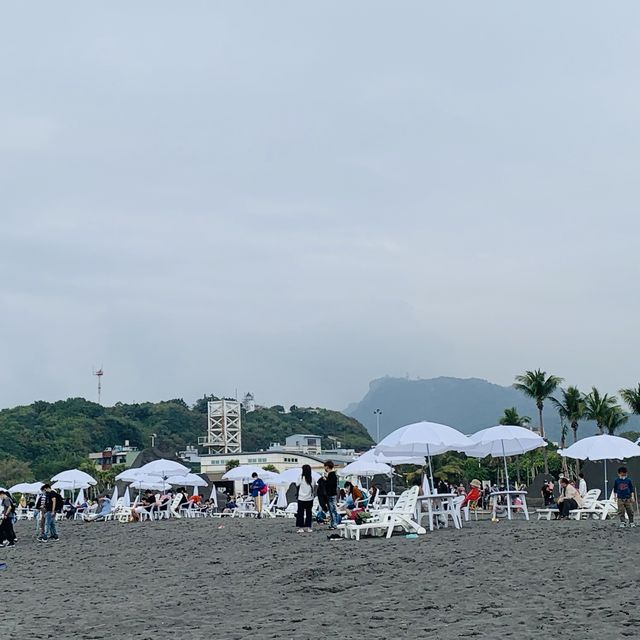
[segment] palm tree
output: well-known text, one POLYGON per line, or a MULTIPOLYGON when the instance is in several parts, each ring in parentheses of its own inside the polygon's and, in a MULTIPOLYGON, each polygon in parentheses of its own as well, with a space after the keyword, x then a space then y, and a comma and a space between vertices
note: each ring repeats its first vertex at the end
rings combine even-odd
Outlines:
POLYGON ((632 413, 636 414, 640 414, 640 382, 636 388, 626 388, 620 390, 620 394, 622 399, 629 407, 632 413))
POLYGON ((584 418, 596 422, 599 434, 603 434, 605 429, 610 412, 614 406, 617 406, 617 397, 606 394, 602 395, 597 388, 592 387, 592 391, 588 394, 584 396, 584 418))
POLYGON ((566 389, 561 389, 562 399, 550 398, 556 408, 561 418, 561 422, 565 420, 569 422, 573 435, 574 444, 577 440, 577 433, 579 424, 579 420, 583 419, 585 408, 583 395, 576 386, 570 386, 566 389))
POLYGON ((503 416, 499 419, 499 424, 504 425, 512 425, 523 426, 531 421, 531 418, 527 416, 520 416, 515 406, 504 410, 503 416))
MULTIPOLYGON (((540 434, 544 439, 545 435, 543 421, 543 413, 544 401, 549 398, 563 381, 563 379, 554 375, 547 376, 546 372, 539 369, 532 371, 526 371, 524 375, 516 375, 514 388, 522 392, 527 396, 534 399, 539 413, 540 429, 540 434)), ((548 461, 547 450, 545 447, 544 451, 545 469, 545 473, 548 473, 548 461)))
POLYGON ((622 407, 616 404, 610 408, 605 417, 604 427, 605 427, 609 435, 613 435, 617 429, 628 421, 629 415, 625 413, 622 407))

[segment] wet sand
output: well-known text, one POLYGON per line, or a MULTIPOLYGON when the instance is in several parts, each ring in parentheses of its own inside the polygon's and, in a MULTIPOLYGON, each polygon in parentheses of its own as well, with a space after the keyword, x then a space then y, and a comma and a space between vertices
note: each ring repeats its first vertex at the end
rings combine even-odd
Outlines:
POLYGON ((272 638, 303 640, 317 637, 352 639, 413 638, 458 639, 462 637, 537 639, 551 636, 608 639, 639 636, 640 618, 637 602, 637 556, 640 549, 640 530, 618 530, 616 522, 471 522, 461 531, 446 529, 412 539, 403 538, 328 541, 324 527, 311 534, 297 534, 292 520, 201 519, 147 523, 62 523, 61 542, 35 543, 31 523, 19 522, 16 528, 20 543, 15 550, 0 549, 0 559, 10 566, 0 573, 3 607, 1 638, 16 640, 39 638, 229 639, 272 638))

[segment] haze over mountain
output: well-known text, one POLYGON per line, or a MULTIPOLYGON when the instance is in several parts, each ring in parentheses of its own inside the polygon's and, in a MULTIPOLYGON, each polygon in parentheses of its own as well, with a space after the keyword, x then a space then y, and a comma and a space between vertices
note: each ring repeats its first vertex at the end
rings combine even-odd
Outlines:
MULTIPOLYGON (((534 402, 513 388, 494 384, 486 380, 475 378, 462 379, 451 377, 439 377, 431 379, 414 379, 384 377, 371 381, 368 392, 361 401, 350 405, 344 412, 358 419, 376 439, 376 417, 373 413, 376 408, 382 410, 380 424, 381 438, 402 425, 422 420, 444 423, 457 428, 467 434, 497 424, 505 408, 516 407, 520 415, 530 416, 532 425, 538 425, 538 413, 534 402)), ((551 402, 547 400, 543 414, 546 436, 557 442, 560 438, 560 420, 551 402)), ((597 433, 594 423, 582 422, 578 432, 578 438, 597 433)), ((637 430, 638 419, 632 416, 622 430, 637 430)))

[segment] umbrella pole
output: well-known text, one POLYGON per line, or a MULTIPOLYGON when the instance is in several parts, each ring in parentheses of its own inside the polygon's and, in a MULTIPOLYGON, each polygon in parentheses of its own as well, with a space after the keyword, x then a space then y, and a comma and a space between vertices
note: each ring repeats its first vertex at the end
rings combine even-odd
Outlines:
POLYGON ((607 462, 605 458, 604 461, 604 499, 608 501, 608 489, 607 470, 607 462))
POLYGON ((431 485, 431 491, 434 495, 435 493, 435 487, 433 475, 432 464, 429 445, 427 443, 427 453, 429 470, 431 485))
POLYGON ((391 465, 390 484, 390 492, 393 492, 393 480, 394 470, 393 465, 391 465))
POLYGON ((509 478, 507 464, 507 458, 505 453, 504 440, 501 441, 502 445, 502 446, 504 465, 506 489, 508 492, 509 488, 509 478))

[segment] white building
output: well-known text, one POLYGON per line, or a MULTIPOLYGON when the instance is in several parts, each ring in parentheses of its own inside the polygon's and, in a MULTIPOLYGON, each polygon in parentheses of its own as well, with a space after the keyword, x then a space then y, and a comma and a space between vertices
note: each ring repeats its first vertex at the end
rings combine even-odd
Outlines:
POLYGON ((255 399, 253 393, 247 392, 244 397, 242 401, 242 405, 246 412, 252 412, 256 410, 255 399))
POLYGON ((322 455, 322 436, 310 434, 294 434, 285 438, 285 446, 278 443, 272 443, 269 448, 270 451, 277 451, 296 452, 313 455, 322 455))
MULTIPOLYGON (((200 457, 200 472, 208 474, 214 480, 219 479, 226 471, 226 464, 232 460, 238 460, 241 465, 253 465, 261 467, 272 465, 280 472, 293 468, 298 468, 305 464, 309 464, 314 471, 322 472, 324 468, 324 461, 332 456, 321 457, 297 452, 277 451, 271 451, 245 452, 237 454, 205 454, 200 457)), ((338 469, 346 463, 332 458, 338 469)))

